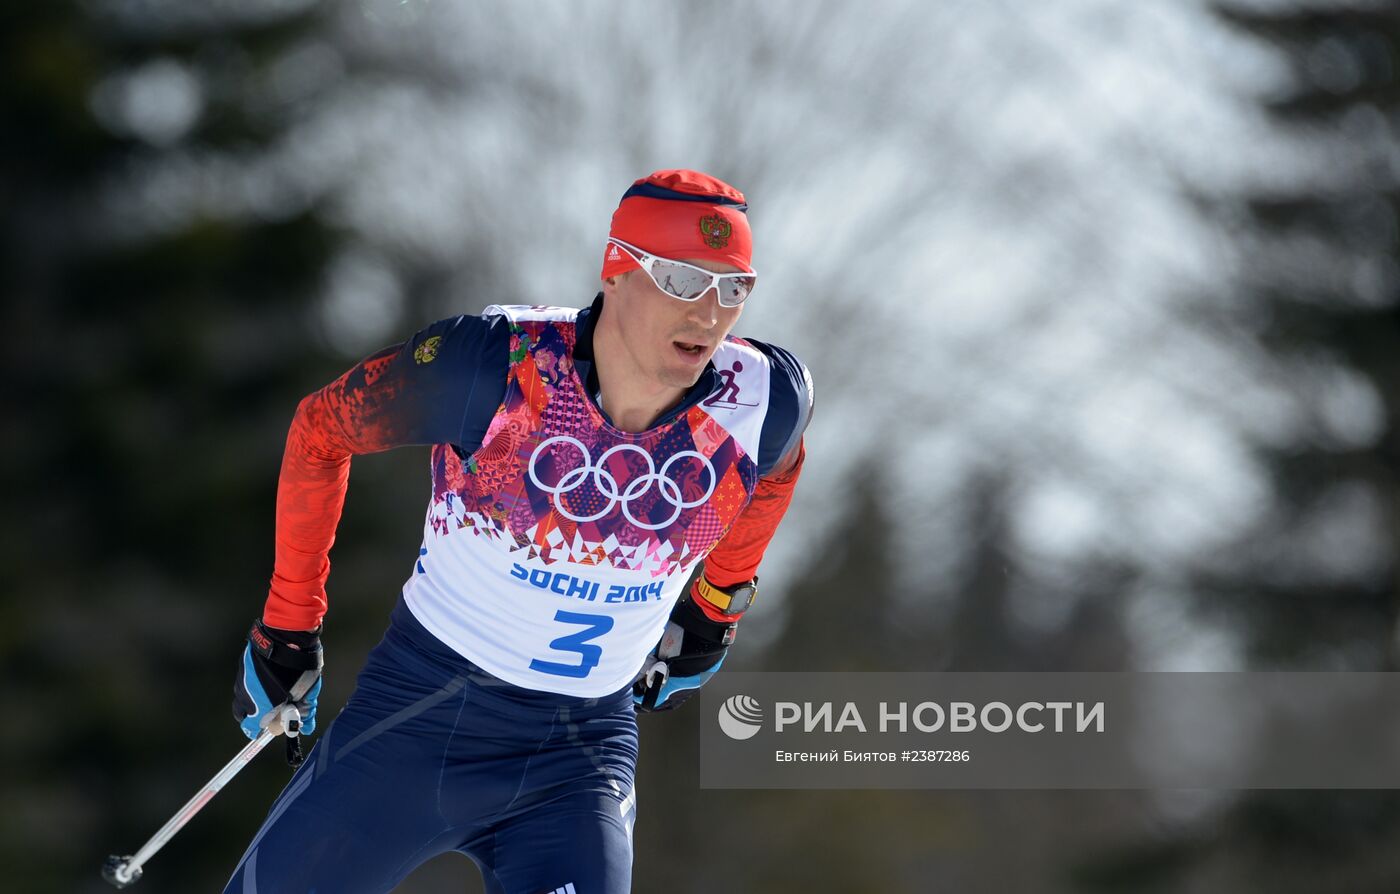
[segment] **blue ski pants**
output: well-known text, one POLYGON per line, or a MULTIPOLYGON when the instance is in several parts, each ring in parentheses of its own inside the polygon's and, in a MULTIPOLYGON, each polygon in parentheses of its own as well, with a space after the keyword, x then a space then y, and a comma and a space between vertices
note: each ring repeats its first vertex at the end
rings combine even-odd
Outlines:
POLYGON ((468 855, 481 869, 488 894, 617 894, 630 890, 637 730, 630 688, 594 700, 523 689, 492 677, 447 647, 421 626, 400 597, 383 640, 372 651, 347 704, 323 734, 273 806, 223 891, 227 894, 347 894, 389 891, 421 863, 451 849, 468 855))

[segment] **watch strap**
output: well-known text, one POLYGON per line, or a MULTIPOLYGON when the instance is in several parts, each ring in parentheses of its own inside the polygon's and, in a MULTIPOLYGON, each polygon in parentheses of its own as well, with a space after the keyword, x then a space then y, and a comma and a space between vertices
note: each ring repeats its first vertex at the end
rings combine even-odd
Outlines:
POLYGON ((757 578, 726 588, 719 588, 710 583, 703 573, 697 577, 694 590, 697 596, 717 608, 723 615, 736 617, 748 609, 756 598, 757 586, 757 578))

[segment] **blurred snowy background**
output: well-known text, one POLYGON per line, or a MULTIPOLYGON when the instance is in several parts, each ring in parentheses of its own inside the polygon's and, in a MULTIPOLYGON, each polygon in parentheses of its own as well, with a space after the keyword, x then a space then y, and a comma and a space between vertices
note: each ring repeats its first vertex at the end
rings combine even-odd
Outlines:
MULTIPOLYGON (((1400 12, 1394 4, 1287 0, 673 4, 88 0, 24 5, 4 13, 5 355, 18 419, 4 429, 7 711, 0 747, 20 773, 6 785, 4 860, 31 891, 92 891, 104 853, 137 846, 239 743, 225 695, 247 619, 259 610, 271 559, 272 499, 285 428, 297 400, 364 355, 439 318, 496 303, 586 304, 593 295, 610 213, 627 184, 655 168, 700 167, 748 194, 761 282, 735 331, 784 344, 810 365, 818 398, 801 488, 763 569, 764 597, 745 622, 734 667, 812 670, 1066 670, 1397 669, 1400 431, 1400 224, 1400 12)), ((696 790, 694 712, 644 719, 636 890, 841 891, 1381 891, 1400 885, 1400 800, 1387 793, 733 793, 696 790), (693 843, 726 828, 733 864, 693 843)), ((425 451, 358 459, 331 576, 326 713, 341 705, 415 555, 426 485, 425 451)), ((271 759, 251 769, 150 866, 148 890, 217 890, 287 774, 271 759)), ((402 891, 477 891, 477 873, 463 857, 427 864, 402 891)))

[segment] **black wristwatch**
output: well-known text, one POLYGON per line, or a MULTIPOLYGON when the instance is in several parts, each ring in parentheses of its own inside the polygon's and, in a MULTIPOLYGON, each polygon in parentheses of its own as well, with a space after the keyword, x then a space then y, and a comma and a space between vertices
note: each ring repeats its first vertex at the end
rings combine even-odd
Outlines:
POLYGON ((757 592, 757 578, 725 588, 720 588, 710 584, 703 573, 696 580, 695 591, 698 596, 718 609, 724 616, 736 618, 748 609, 754 602, 757 592))

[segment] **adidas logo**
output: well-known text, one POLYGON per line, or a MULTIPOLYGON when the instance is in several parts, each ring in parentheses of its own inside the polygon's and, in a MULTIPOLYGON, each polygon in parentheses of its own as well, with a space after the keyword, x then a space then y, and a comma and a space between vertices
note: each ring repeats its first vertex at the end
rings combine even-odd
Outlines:
POLYGON ((572 882, 570 882, 563 886, 555 889, 548 894, 576 894, 575 888, 572 882))
POLYGON ((610 245, 607 257, 608 260, 618 260, 620 257, 620 253, 616 245, 610 245))

